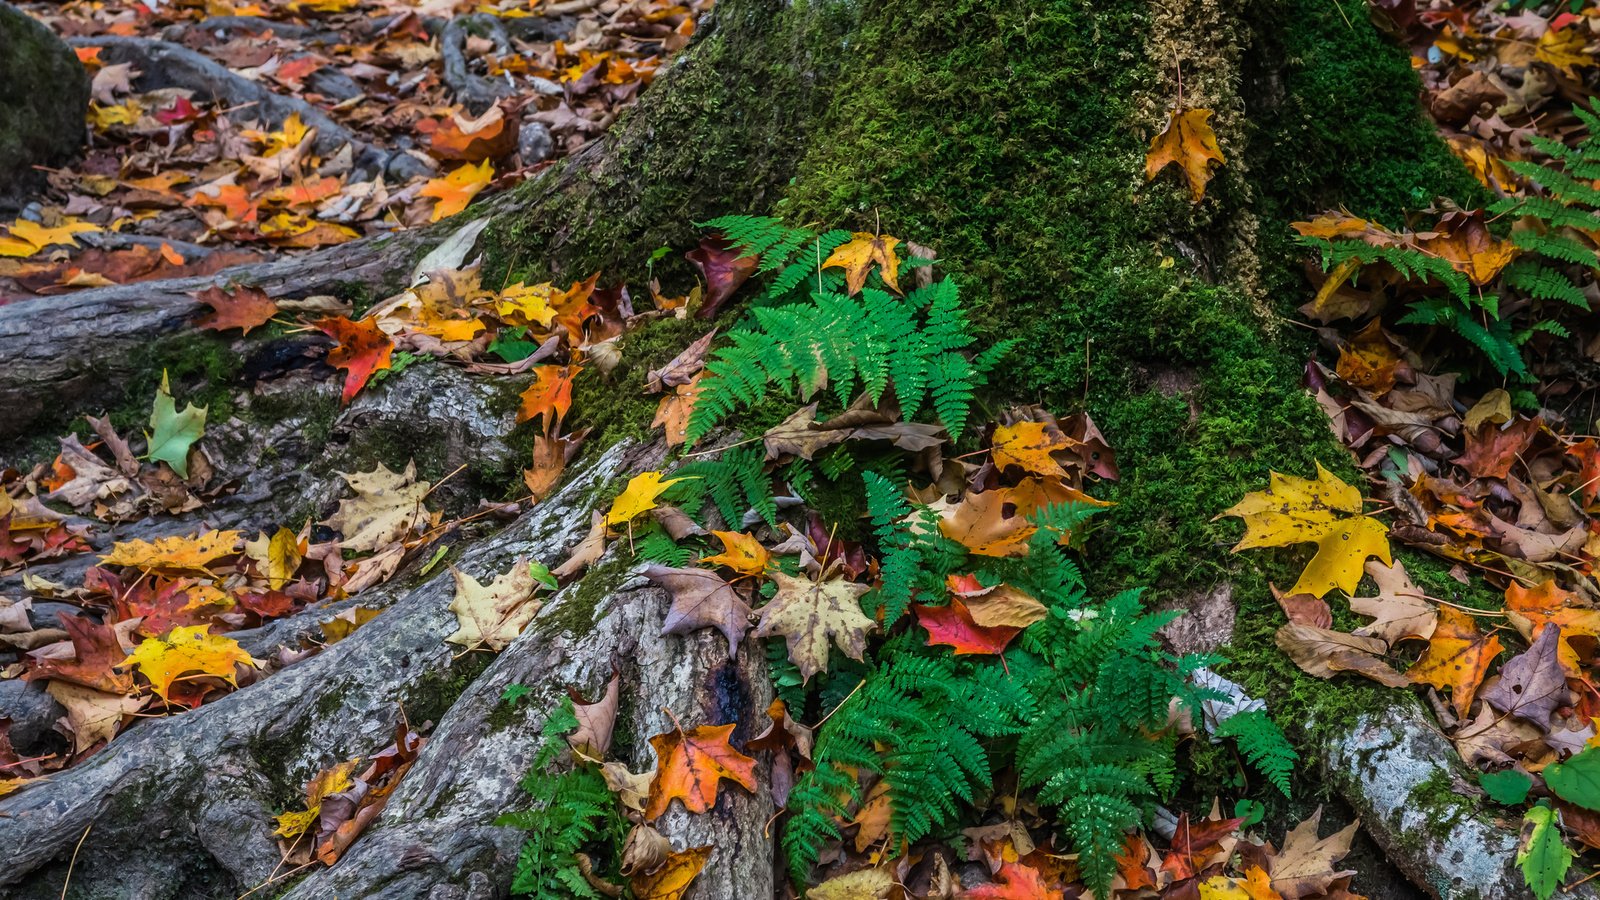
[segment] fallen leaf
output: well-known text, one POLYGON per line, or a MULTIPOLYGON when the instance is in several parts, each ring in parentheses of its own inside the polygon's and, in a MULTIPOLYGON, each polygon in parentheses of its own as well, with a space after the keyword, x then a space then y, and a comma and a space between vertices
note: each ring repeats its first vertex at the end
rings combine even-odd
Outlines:
POLYGON ((1178 164, 1189 184, 1192 201, 1197 203, 1203 199, 1206 186, 1213 174, 1213 164, 1220 166, 1226 161, 1220 150, 1216 137, 1208 121, 1213 114, 1212 110, 1200 108, 1183 111, 1174 108, 1169 111, 1169 119, 1164 129, 1152 141, 1147 155, 1145 168, 1147 181, 1152 181, 1161 170, 1172 164, 1178 164))
POLYGON ((328 365, 346 371, 346 377, 340 402, 346 406, 362 389, 375 371, 389 369, 394 346, 391 338, 379 328, 375 320, 367 318, 355 323, 343 315, 320 319, 313 325, 337 342, 337 346, 328 352, 327 359, 328 365))
POLYGON ((1387 563, 1392 562, 1386 527, 1377 520, 1363 515, 1361 494, 1318 464, 1318 479, 1312 480, 1272 473, 1268 490, 1250 493, 1221 515, 1243 517, 1247 532, 1232 552, 1261 547, 1274 547, 1303 542, 1317 542, 1318 551, 1289 593, 1322 596, 1335 587, 1351 593, 1359 583, 1367 556, 1377 556, 1387 563), (1339 512, 1352 514, 1351 518, 1339 518, 1339 512))
POLYGON ((749 625, 750 608, 735 590, 720 576, 709 570, 686 568, 674 568, 652 564, 644 569, 645 576, 665 588, 673 599, 663 624, 662 634, 684 635, 706 627, 718 628, 728 641, 730 659, 735 657, 749 625))
POLYGON ((680 727, 649 738, 658 758, 657 773, 650 786, 649 799, 644 811, 645 821, 653 821, 666 811, 674 798, 679 799, 690 813, 705 813, 716 803, 719 782, 726 778, 752 792, 756 791, 755 774, 756 761, 731 747, 728 740, 736 725, 699 726, 685 733, 680 727))
POLYGON ((573 703, 573 713, 579 724, 565 739, 574 751, 596 762, 602 762, 610 746, 620 699, 620 676, 613 673, 601 698, 593 703, 586 703, 574 692, 570 692, 573 703))
POLYGON ((542 607, 542 603, 533 600, 533 595, 539 585, 527 560, 518 558, 508 571, 497 576, 487 587, 473 577, 456 569, 451 569, 455 582, 455 595, 448 609, 457 616, 458 629, 445 640, 472 649, 483 646, 495 651, 503 650, 517 637, 542 607))
POLYGON ((1194 823, 1186 813, 1179 816, 1168 853, 1163 860, 1159 871, 1170 875, 1176 882, 1192 878, 1212 864, 1217 855, 1228 856, 1236 842, 1236 833, 1243 820, 1238 818, 1222 819, 1206 819, 1194 823))
POLYGON ((151 541, 137 540, 115 543, 111 551, 100 559, 101 566, 125 566, 148 570, 206 572, 209 565, 217 559, 235 554, 241 537, 238 531, 214 531, 199 535, 159 537, 151 541))
POLYGON ((309 827, 317 821, 323 801, 329 796, 343 792, 352 787, 352 776, 360 761, 358 757, 321 770, 305 786, 305 809, 300 811, 287 811, 276 816, 277 827, 274 832, 275 837, 296 838, 306 832, 309 827))
POLYGON ((1542 418, 1519 418, 1502 427, 1487 421, 1476 430, 1465 432, 1465 450, 1453 461, 1475 477, 1504 479, 1543 426, 1542 418))
POLYGON ((1276 643, 1302 670, 1318 678, 1329 679, 1341 672, 1355 672, 1390 687, 1407 687, 1411 682, 1379 657, 1389 649, 1383 641, 1295 623, 1281 627, 1276 634, 1276 643))
POLYGON ((465 164, 453 170, 444 177, 431 179, 417 192, 421 196, 437 199, 429 221, 435 222, 458 213, 465 209, 472 199, 492 182, 496 173, 489 159, 484 159, 479 165, 465 164))
POLYGON ((1442 608, 1439 613, 1439 621, 1425 653, 1406 673, 1411 681, 1450 690, 1457 715, 1466 720, 1473 697, 1490 664, 1503 649, 1497 635, 1482 635, 1469 614, 1450 608, 1442 608))
POLYGON ((750 535, 737 532, 712 530, 710 533, 722 543, 724 549, 721 554, 704 557, 700 560, 702 564, 719 565, 724 566, 744 575, 758 576, 764 573, 771 564, 771 553, 750 535))
POLYGON ((224 636, 208 634, 209 625, 176 628, 162 638, 146 638, 121 664, 122 668, 135 667, 149 681, 157 695, 169 702, 172 683, 181 676, 195 673, 217 677, 230 684, 236 684, 235 669, 237 665, 256 666, 257 662, 233 640, 224 636))
POLYGON ((678 385, 668 394, 661 399, 650 427, 660 427, 664 429, 666 441, 669 448, 681 447, 687 440, 686 430, 690 416, 702 390, 700 383, 703 373, 696 375, 688 384, 678 385))
POLYGON ((1333 866, 1349 852, 1351 843, 1359 826, 1359 820, 1327 837, 1319 838, 1318 833, 1322 811, 1321 807, 1287 834, 1281 850, 1270 862, 1271 887, 1287 900, 1325 895, 1336 879, 1356 874, 1353 870, 1334 871, 1333 866))
POLYGON ((991 438, 992 458, 995 466, 1002 471, 1011 466, 1036 475, 1064 478, 1067 474, 1050 454, 1069 449, 1074 443, 1063 434, 1047 428, 1045 423, 1025 420, 1008 426, 997 426, 991 438))
POLYGON ((1378 638, 1391 646, 1408 639, 1426 640, 1433 635, 1439 613, 1433 604, 1424 599, 1422 590, 1413 583, 1400 562, 1387 565, 1369 560, 1364 568, 1379 588, 1376 597, 1352 597, 1349 602, 1352 610, 1363 615, 1373 617, 1374 621, 1354 630, 1354 635, 1378 638))
POLYGON ((395 473, 379 462, 372 471, 364 473, 339 473, 356 496, 340 500, 339 508, 333 515, 319 523, 340 533, 342 548, 368 553, 403 540, 428 520, 430 515, 422 502, 431 489, 427 482, 415 480, 415 463, 408 463, 402 473, 395 473))
POLYGON ((992 883, 967 889, 957 896, 963 900, 1062 900, 1064 893, 1047 885, 1038 869, 1016 862, 1004 862, 993 875, 992 883))
POLYGON ((1554 624, 1560 629, 1562 639, 1557 652, 1567 673, 1576 676, 1582 672, 1580 656, 1570 642, 1573 636, 1584 636, 1600 640, 1600 610, 1589 606, 1576 595, 1559 587, 1553 579, 1527 589, 1514 581, 1506 589, 1506 610, 1509 620, 1526 639, 1531 640, 1548 624, 1554 624))
POLYGON ((622 493, 615 498, 606 516, 606 525, 613 526, 625 524, 637 516, 655 507, 659 496, 669 487, 682 479, 662 480, 662 472, 645 472, 631 478, 622 493))
POLYGON ((150 421, 151 431, 146 434, 148 445, 146 457, 155 462, 166 462, 183 480, 188 478, 188 458, 191 446, 203 435, 208 408, 188 404, 181 413, 177 410, 175 401, 170 391, 167 375, 163 371, 163 380, 156 396, 150 421))
POLYGON ((559 430, 560 423, 571 407, 573 380, 582 369, 578 366, 564 366, 546 365, 534 368, 534 380, 522 394, 517 421, 523 422, 542 417, 546 434, 552 434, 559 430))
POLYGON ((103 741, 109 742, 121 726, 125 718, 135 715, 144 705, 145 699, 100 691, 63 681, 51 680, 45 686, 50 695, 66 709, 66 724, 72 735, 74 754, 81 754, 103 741))
POLYGON ((1559 659, 1560 628, 1547 624, 1540 631, 1538 637, 1528 649, 1505 663, 1495 684, 1481 693, 1480 697, 1503 713, 1520 717, 1542 728, 1547 728, 1556 709, 1568 704, 1570 696, 1564 670, 1559 659))
POLYGON ((822 264, 822 268, 838 267, 846 269, 847 292, 852 295, 859 293, 863 288, 872 265, 877 264, 884 284, 897 293, 901 292, 897 283, 899 261, 893 250, 901 241, 893 237, 862 232, 855 232, 850 241, 835 248, 822 264))
POLYGON ((252 329, 264 325, 272 319, 278 311, 277 303, 271 299, 265 291, 250 286, 238 286, 231 292, 217 286, 212 286, 193 295, 196 299, 212 308, 196 320, 195 324, 204 329, 222 331, 237 328, 247 335, 252 329))
POLYGON ((696 314, 700 319, 712 319, 743 283, 755 273, 759 262, 758 257, 745 255, 743 250, 735 247, 719 236, 708 236, 702 239, 698 247, 685 253, 685 258, 697 268, 706 283, 705 299, 696 314))
POLYGON ((261 575, 266 578, 270 591, 280 591, 293 579, 303 560, 306 548, 295 533, 282 525, 270 538, 263 532, 256 540, 245 542, 245 555, 255 561, 261 575))
POLYGON ((826 880, 809 889, 806 893, 807 900, 887 900, 896 886, 895 878, 883 869, 865 868, 826 880))
POLYGON ((662 367, 648 372, 646 376, 646 390, 650 393, 658 393, 669 387, 691 384, 705 366, 706 354, 717 332, 716 328, 690 344, 690 345, 662 367))
POLYGON ((868 585, 837 579, 826 581, 813 581, 773 571, 770 576, 779 589, 770 601, 759 610, 760 621, 754 633, 756 637, 785 636, 789 658, 797 665, 804 681, 818 672, 827 672, 830 645, 835 644, 850 658, 861 660, 865 651, 865 634, 875 628, 875 622, 861 611, 859 598, 870 589, 868 585))
POLYGON ((74 650, 73 659, 63 659, 34 656, 35 664, 25 677, 30 681, 45 678, 63 680, 112 694, 129 694, 135 690, 132 675, 114 670, 128 656, 124 646, 124 633, 132 631, 132 624, 121 626, 123 633, 119 633, 118 626, 99 624, 83 616, 63 615, 58 619, 74 650))
POLYGON ((912 608, 918 621, 928 631, 928 646, 947 645, 953 648, 954 655, 982 654, 1000 654, 1014 637, 1022 631, 1022 627, 1008 626, 980 626, 974 622, 965 604, 958 598, 952 598, 948 606, 934 607, 914 604, 912 608))
POLYGON ((710 844, 671 854, 657 870, 648 874, 637 874, 631 877, 629 885, 636 900, 680 900, 703 868, 713 849, 710 844))
POLYGON ((1025 512, 1020 509, 1017 496, 1007 489, 997 488, 977 493, 969 493, 960 502, 943 509, 939 525, 945 536, 964 545, 974 554, 998 557, 1027 555, 1027 542, 1037 528, 1025 518, 1025 512))

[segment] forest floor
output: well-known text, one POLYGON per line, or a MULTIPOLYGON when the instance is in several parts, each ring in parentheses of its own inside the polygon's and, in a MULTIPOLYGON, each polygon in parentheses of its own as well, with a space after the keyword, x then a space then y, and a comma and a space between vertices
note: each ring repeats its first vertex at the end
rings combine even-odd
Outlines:
MULTIPOLYGON (((934 251, 884 233, 811 230, 753 216, 711 222, 674 281, 626 286, 583 272, 566 284, 484 281, 474 251, 484 205, 600 137, 693 35, 703 4, 642 0, 540 4, 307 0, 283 4, 90 3, 20 4, 69 41, 93 77, 85 158, 57 171, 0 232, 0 304, 269 262, 456 217, 398 295, 277 296, 243 281, 200 290, 193 330, 297 340, 284 358, 219 359, 214 348, 152 378, 139 402, 28 442, 0 479, 0 575, 24 596, 0 598, 0 682, 49 692, 44 705, 0 692, 0 794, 24 796, 136 734, 143 719, 181 715, 264 681, 347 638, 382 612, 361 605, 363 591, 447 570, 457 537, 517 516, 555 494, 591 435, 567 417, 598 392, 651 396, 655 420, 626 424, 675 460, 617 483, 561 559, 525 559, 480 577, 452 572, 459 654, 503 652, 560 591, 582 597, 585 570, 622 558, 671 595, 666 634, 718 629, 731 650, 763 637, 775 696, 762 722, 679 725, 650 737, 660 767, 637 775, 610 748, 619 697, 566 700, 549 718, 528 790, 566 800, 574 822, 541 811, 513 823, 533 833, 516 878, 518 892, 678 897, 707 863, 707 847, 674 847, 650 826, 674 804, 703 813, 732 782, 792 810, 783 837, 791 874, 816 897, 1061 897, 1109 887, 1114 896, 1340 898, 1383 888, 1340 866, 1357 826, 1322 835, 1314 814, 1273 843, 1262 831, 1264 783, 1289 794, 1296 756, 1257 699, 1211 670, 1210 655, 1165 655, 1184 629, 1119 597, 1091 609, 1070 552, 1092 539, 1100 485, 1118 479, 1117 449, 1090 417, 1015 406, 980 422, 968 407, 1001 357, 970 334, 953 284, 935 277, 934 251), (255 378, 307 371, 330 387, 327 416, 418 368, 489 383, 516 457, 446 468, 438 458, 342 473, 342 499, 253 532, 189 525, 249 489, 246 472, 212 457, 233 400, 194 381, 249 366, 255 378), (1160 811, 1148 831, 1096 833, 1094 814, 1074 813, 1070 854, 1045 809, 1127 776, 1171 787, 1171 748, 1183 742, 1206 771, 1201 784, 1235 800, 1160 811), (1082 669, 1096 689, 1145 700, 1107 723, 1151 745, 1105 744, 1073 770, 1039 730, 1087 713, 1052 706, 1082 669), (330 604, 342 611, 259 659, 231 637, 330 604), (913 734, 935 746, 941 766, 863 761, 913 734), (838 402, 833 415, 753 389, 750 372, 838 402), (1015 764, 982 774, 964 751, 1021 736, 1015 764), (946 796, 982 801, 954 841, 937 841, 946 796), (825 366, 776 350, 787 332, 815 335, 825 366), (642 384, 612 383, 622 353, 652 360, 642 384), (185 528, 130 537, 116 526, 165 518, 185 528), (72 584, 33 574, 78 560, 72 584)), ((1303 211, 1308 280, 1301 322, 1323 345, 1304 378, 1351 457, 1277 476, 1217 515, 1244 519, 1238 553, 1315 542, 1274 558, 1309 562, 1278 595, 1271 652, 1336 688, 1359 676, 1422 697, 1473 779, 1440 789, 1470 793, 1524 836, 1518 864, 1536 896, 1588 880, 1600 844, 1600 587, 1600 333, 1591 310, 1600 299, 1600 119, 1587 110, 1600 69, 1600 11, 1519 4, 1374 2, 1371 14, 1410 51, 1438 131, 1483 189, 1483 209, 1420 198, 1407 221, 1375 222, 1336 209, 1303 211)), ((282 872, 337 865, 412 766, 433 722, 403 720, 391 743, 325 767, 274 812, 282 872)), ((1204 108, 1175 108, 1149 149, 1149 176, 1184 184, 1198 203, 1223 160, 1204 108)))

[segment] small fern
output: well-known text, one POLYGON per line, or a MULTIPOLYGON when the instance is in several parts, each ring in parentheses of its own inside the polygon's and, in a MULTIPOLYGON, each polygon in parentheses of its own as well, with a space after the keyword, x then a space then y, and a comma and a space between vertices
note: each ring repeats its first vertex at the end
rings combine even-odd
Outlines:
POLYGON ((602 896, 582 877, 574 856, 592 843, 608 843, 612 859, 618 859, 627 823, 618 814, 616 801, 601 775, 585 766, 559 773, 551 771, 566 745, 563 736, 579 726, 570 698, 564 698, 543 724, 532 767, 520 786, 535 799, 536 809, 501 815, 494 824, 524 829, 529 833, 520 853, 511 889, 513 894, 543 898, 555 896, 602 900, 602 896))
POLYGON ((729 448, 718 459, 695 460, 678 467, 671 477, 684 480, 672 486, 664 496, 672 502, 682 505, 691 516, 701 521, 702 508, 708 499, 716 508, 728 528, 741 529, 746 510, 755 510, 770 526, 777 526, 777 507, 763 449, 759 445, 729 448))
POLYGON ((684 567, 694 558, 692 548, 680 546, 661 526, 657 525, 633 532, 632 546, 635 556, 646 561, 670 567, 684 567))
POLYGON ((1217 737, 1233 739, 1241 755, 1287 798, 1292 795, 1291 776, 1299 756, 1278 726, 1261 709, 1235 713, 1220 724, 1215 731, 1217 737))

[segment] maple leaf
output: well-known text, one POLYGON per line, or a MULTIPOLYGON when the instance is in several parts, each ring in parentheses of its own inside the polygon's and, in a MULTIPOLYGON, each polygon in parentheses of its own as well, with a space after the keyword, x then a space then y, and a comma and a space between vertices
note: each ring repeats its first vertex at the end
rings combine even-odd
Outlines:
POLYGON ((544 416, 544 426, 547 434, 554 433, 571 406, 573 381, 577 374, 582 371, 582 367, 546 365, 534 368, 534 380, 522 394, 517 422, 523 422, 544 416))
POLYGON ((516 325, 537 325, 541 328, 549 328, 558 312, 551 305, 555 292, 551 283, 546 282, 530 286, 520 281, 503 289, 495 302, 496 311, 504 321, 516 325))
POLYGON ((534 436, 531 453, 531 466, 523 472, 523 482, 536 502, 549 497, 559 481, 570 455, 575 452, 582 437, 539 435, 534 436))
POLYGON ((826 880, 809 889, 806 893, 807 900, 886 900, 893 892, 896 885, 895 878, 888 872, 878 868, 865 868, 826 880))
POLYGON ((1476 431, 1465 432, 1465 449, 1454 462, 1476 477, 1505 479, 1512 467, 1544 426, 1541 418, 1527 419, 1521 417, 1502 427, 1490 422, 1483 422, 1476 431))
POLYGON ((1247 494, 1240 502, 1220 515, 1244 518, 1247 532, 1232 552, 1261 547, 1274 547, 1303 542, 1317 542, 1319 549, 1289 593, 1321 597, 1335 587, 1351 593, 1359 583, 1367 556, 1377 556, 1387 563, 1392 562, 1386 527, 1376 519, 1360 515, 1363 506, 1360 494, 1317 463, 1318 479, 1310 480, 1271 472, 1269 489, 1247 494), (1353 514, 1351 518, 1339 518, 1340 512, 1353 514))
POLYGON ((17 219, 7 226, 8 234, 0 237, 0 257, 28 257, 50 245, 79 246, 73 235, 80 233, 103 231, 99 226, 67 216, 60 225, 49 227, 24 219, 17 219))
POLYGON ((1271 887, 1286 900, 1294 900, 1326 894, 1335 880, 1356 874, 1353 870, 1335 872, 1332 867, 1349 852, 1351 843, 1359 827, 1359 820, 1331 835, 1319 839, 1318 834, 1322 810, 1320 806, 1312 815, 1304 820, 1285 836, 1282 849, 1270 862, 1271 887))
POLYGON ((238 531, 211 531, 201 535, 159 537, 152 541, 136 540, 114 543, 111 552, 101 558, 100 564, 104 566, 126 566, 149 570, 205 572, 210 564, 219 558, 234 554, 241 538, 238 531))
POLYGON ((713 849, 711 844, 669 854, 666 859, 659 867, 648 873, 636 873, 630 876, 629 886, 636 900, 680 900, 703 868, 713 849))
POLYGON ((1016 862, 1003 862, 993 876, 994 882, 964 890, 957 896, 963 900, 1061 900, 1064 896, 1063 892, 1048 886, 1038 869, 1016 862))
POLYGON ((1226 162, 1208 120, 1214 113, 1208 109, 1199 108, 1183 111, 1169 109, 1169 119, 1164 129, 1152 141, 1146 159, 1146 181, 1152 181, 1161 170, 1172 164, 1179 165, 1189 184, 1192 201, 1197 203, 1203 199, 1206 186, 1213 173, 1212 164, 1221 165, 1226 162))
POLYGON ((1497 635, 1481 635, 1471 615, 1451 608, 1444 608, 1425 654, 1408 670, 1407 677, 1415 683, 1428 684, 1440 689, 1450 689, 1457 715, 1465 720, 1478 685, 1487 673, 1488 666, 1503 649, 1497 635))
POLYGON ((897 293, 901 292, 897 283, 899 261, 893 250, 901 241, 893 237, 862 232, 855 232, 850 241, 835 248, 822 264, 822 268, 841 267, 846 270, 847 292, 852 295, 860 292, 864 286, 871 266, 876 262, 885 285, 897 293))
POLYGON ((1383 330, 1380 319, 1374 319, 1340 349, 1336 369, 1337 375, 1347 383, 1371 392, 1374 396, 1382 396, 1394 388, 1398 369, 1402 362, 1394 344, 1383 330))
POLYGON ((1353 634, 1377 638, 1392 646, 1407 639, 1427 640, 1433 634, 1438 617, 1438 610, 1423 597, 1423 591, 1411 581, 1402 563, 1396 562, 1387 566, 1369 559, 1364 569, 1378 586, 1378 595, 1374 597, 1352 597, 1349 602, 1352 610, 1360 614, 1373 617, 1374 621, 1354 630, 1353 634))
POLYGON ((287 811, 276 816, 277 827, 274 832, 275 837, 297 838, 318 820, 323 801, 330 796, 349 790, 353 785, 352 776, 361 760, 357 757, 321 770, 305 786, 305 809, 301 811, 287 811))
POLYGON ((62 630, 66 631, 75 653, 73 659, 36 658, 35 666, 26 674, 27 680, 58 679, 113 694, 130 694, 135 689, 132 676, 114 670, 127 655, 123 645, 125 634, 132 631, 132 623, 116 626, 99 624, 83 616, 63 615, 59 619, 62 630))
POLYGON ((459 628, 445 640, 472 649, 483 645, 494 651, 502 650, 516 638, 542 607, 542 603, 533 601, 533 595, 539 584, 527 559, 518 559, 508 571, 498 576, 486 587, 473 577, 456 569, 452 569, 456 585, 454 598, 448 608, 456 615, 459 628))
POLYGON ((138 645, 119 665, 124 669, 135 667, 150 682, 155 693, 164 700, 170 701, 169 693, 173 682, 181 676, 193 673, 218 677, 230 684, 236 685, 235 670, 236 665, 256 666, 260 665, 231 638, 208 634, 208 625, 175 628, 163 638, 148 638, 138 645))
POLYGON ((211 310, 195 320, 195 324, 204 329, 222 331, 238 327, 246 335, 253 329, 269 322, 278 311, 278 304, 264 291, 250 286, 238 286, 231 293, 218 285, 192 295, 196 300, 210 306, 211 310))
POLYGON ((745 575, 762 575, 771 564, 771 553, 752 536, 738 532, 714 530, 710 532, 722 543, 724 550, 721 554, 704 557, 699 561, 705 564, 724 566, 745 575))
POLYGON ((670 567, 652 564, 644 570, 645 577, 665 588, 672 596, 672 602, 663 624, 662 633, 682 635, 707 627, 718 628, 728 641, 730 659, 735 656, 749 626, 750 608, 739 594, 720 576, 708 570, 670 567))
POLYGON ((1021 421, 1011 425, 996 426, 992 438, 992 456, 995 466, 1002 471, 1009 466, 1015 466, 1036 475, 1060 478, 1066 477, 1066 472, 1050 455, 1055 452, 1069 449, 1077 443, 1058 431, 1048 428, 1045 422, 1021 421))
POLYGON ((613 672, 600 699, 592 703, 585 703, 575 690, 569 690, 573 714, 578 722, 578 727, 566 736, 569 746, 576 752, 595 762, 602 762, 610 746, 620 701, 620 676, 613 672))
POLYGON ((1014 637, 1022 631, 1021 627, 1001 625, 997 626, 982 626, 975 623, 965 603, 959 598, 952 598, 949 605, 940 607, 912 605, 918 622, 928 631, 928 645, 947 645, 952 647, 954 655, 981 654, 1000 654, 1014 637))
POLYGON ((974 554, 1001 557, 1027 555, 1027 541, 1037 529, 1026 517, 1019 503, 1020 497, 1010 489, 996 488, 979 493, 969 493, 958 503, 946 507, 941 511, 940 528, 945 536, 964 545, 974 554))
POLYGON ((431 489, 429 483, 415 480, 415 464, 409 462, 403 472, 397 474, 380 463, 372 471, 364 473, 339 473, 357 496, 341 500, 336 513, 320 523, 342 534, 341 547, 359 552, 373 552, 385 546, 405 539, 413 530, 427 521, 430 515, 422 502, 431 489))
POLYGON ((646 821, 653 821, 666 811, 674 798, 679 799, 690 813, 705 813, 715 804, 720 781, 727 779, 752 792, 756 790, 755 775, 756 761, 731 747, 728 740, 736 725, 700 726, 686 732, 680 727, 649 738, 658 758, 658 769, 652 782, 644 814, 646 821))
POLYGON ((67 726, 73 736, 73 754, 81 754, 103 741, 110 742, 126 717, 134 715, 144 706, 144 699, 96 690, 64 681, 51 680, 46 687, 50 695, 65 708, 67 726))
POLYGON ((1161 871, 1170 874, 1176 882, 1193 877, 1210 864, 1212 858, 1220 853, 1225 858, 1236 842, 1235 833, 1243 822, 1241 818, 1221 819, 1206 819, 1194 824, 1186 813, 1179 816, 1169 852, 1162 861, 1161 871))
POLYGON ((516 129, 507 127, 503 109, 495 104, 475 119, 464 118, 460 113, 443 120, 430 136, 429 153, 440 160, 474 162, 502 157, 516 149, 517 138, 516 129))
POLYGON ((714 329, 693 342, 665 365, 646 374, 646 390, 650 393, 658 393, 669 387, 690 384, 704 368, 706 355, 712 341, 718 330, 714 329))
POLYGON ((1525 588, 1513 580, 1506 590, 1506 610, 1508 619, 1524 637, 1531 640, 1546 624, 1553 624, 1560 629, 1562 639, 1558 648, 1558 655, 1568 674, 1576 676, 1582 671, 1579 654, 1570 644, 1571 637, 1582 636, 1600 639, 1600 610, 1589 606, 1576 595, 1562 589, 1552 579, 1532 588, 1525 588))
POLYGON ((1465 275, 1477 286, 1488 285, 1520 252, 1513 241, 1496 239, 1488 228, 1483 210, 1465 211, 1458 210, 1441 217, 1434 232, 1419 234, 1412 241, 1418 249, 1444 259, 1455 269, 1465 275))
POLYGON ((664 429, 666 441, 669 448, 680 446, 686 442, 686 430, 690 416, 702 390, 700 382, 704 373, 697 373, 689 383, 675 386, 672 392, 662 397, 650 426, 651 428, 660 427, 664 429))
POLYGON ((861 661, 865 650, 865 634, 876 627, 874 620, 861 611, 859 598, 869 590, 869 586, 840 579, 817 582, 773 571, 770 577, 778 588, 771 600, 759 610, 760 620, 754 635, 760 638, 781 634, 785 637, 789 656, 806 681, 815 673, 827 671, 830 644, 835 644, 849 657, 861 661))
POLYGON ((313 325, 337 342, 337 346, 328 352, 327 361, 330 366, 346 371, 346 378, 341 397, 341 404, 346 405, 359 393, 375 371, 390 368, 394 344, 373 319, 353 321, 343 316, 333 316, 316 321, 313 325))
POLYGON ((1547 728, 1556 709, 1568 704, 1570 693, 1559 657, 1560 628, 1547 624, 1540 631, 1538 637, 1527 650, 1508 661, 1501 669, 1499 680, 1480 694, 1481 698, 1504 713, 1520 717, 1542 728, 1547 728))
POLYGON ((441 178, 430 179, 418 192, 420 196, 436 198, 437 202, 430 217, 430 222, 435 222, 458 213, 465 209, 469 202, 493 181, 495 172, 490 160, 486 159, 477 165, 467 164, 457 168, 441 178))
POLYGON ((662 473, 653 471, 642 473, 630 479, 623 492, 614 499, 605 519, 606 526, 617 526, 628 522, 637 516, 654 508, 657 504, 657 498, 672 485, 684 479, 662 480, 662 473))
POLYGON ((166 462, 183 480, 188 478, 188 457, 191 446, 203 435, 208 407, 197 407, 190 404, 180 413, 171 392, 166 371, 155 399, 150 421, 151 431, 145 434, 149 445, 145 456, 154 462, 166 462))

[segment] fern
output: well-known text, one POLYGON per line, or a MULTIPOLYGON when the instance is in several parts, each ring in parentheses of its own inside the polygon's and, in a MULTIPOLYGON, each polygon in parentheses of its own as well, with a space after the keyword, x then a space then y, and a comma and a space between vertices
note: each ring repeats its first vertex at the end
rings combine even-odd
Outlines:
POLYGON ((777 507, 763 450, 760 446, 733 447, 714 460, 696 460, 678 467, 671 477, 685 479, 672 486, 664 496, 672 502, 681 504, 691 516, 703 522, 700 513, 707 498, 715 506, 727 527, 741 529, 746 510, 754 510, 770 525, 777 526, 777 507))
POLYGON ((1240 753, 1282 793, 1288 798, 1292 794, 1290 778, 1299 756, 1277 725, 1261 710, 1251 710, 1234 714, 1219 724, 1215 732, 1216 737, 1233 739, 1240 753))
POLYGON ((876 472, 864 472, 868 516, 878 543, 880 566, 880 585, 863 598, 863 608, 870 613, 881 612, 885 627, 892 625, 908 610, 917 591, 925 588, 933 596, 943 595, 943 577, 956 571, 964 556, 957 546, 940 535, 937 516, 925 507, 914 507, 905 500, 903 487, 898 481, 876 472), (918 527, 914 529, 907 526, 908 520, 916 520, 918 527))
POLYGON ((654 526, 646 529, 635 531, 632 540, 632 548, 636 557, 655 563, 671 567, 684 567, 691 561, 694 555, 690 548, 681 546, 661 527, 654 526))
POLYGON ((946 280, 902 298, 870 287, 854 297, 835 291, 815 292, 808 301, 752 310, 753 326, 729 333, 730 344, 718 349, 707 364, 700 394, 686 431, 691 443, 738 409, 761 403, 774 388, 806 399, 829 386, 841 405, 848 405, 858 388, 876 403, 891 386, 907 421, 930 403, 939 422, 957 439, 965 425, 969 404, 985 370, 999 357, 995 353, 985 354, 982 369, 962 352, 973 342, 954 283, 946 280))
POLYGON ((602 900, 602 896, 589 885, 576 868, 575 855, 591 843, 609 842, 612 858, 618 858, 626 824, 618 814, 614 798, 601 775, 586 766, 560 773, 550 771, 565 746, 564 735, 578 726, 571 699, 565 697, 544 723, 532 766, 520 786, 537 801, 535 809, 501 815, 494 824, 524 829, 529 832, 520 854, 511 890, 516 895, 539 897, 558 896, 602 900))

